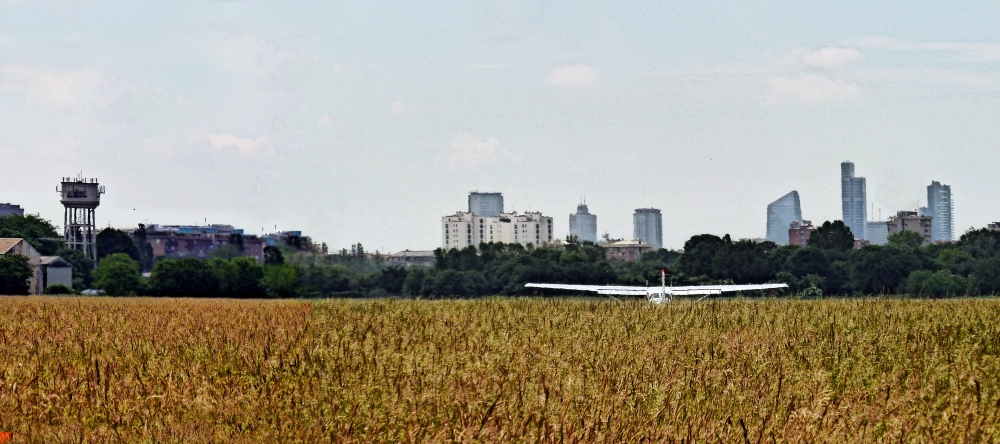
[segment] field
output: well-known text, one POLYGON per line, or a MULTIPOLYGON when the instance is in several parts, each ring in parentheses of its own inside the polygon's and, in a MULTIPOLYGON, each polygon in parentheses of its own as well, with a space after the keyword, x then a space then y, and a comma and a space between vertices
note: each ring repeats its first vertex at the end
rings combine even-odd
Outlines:
POLYGON ((869 442, 873 441, 986 442, 1000 441, 1000 302, 993 300, 747 300, 680 302, 664 307, 590 300, 489 299, 473 301, 240 301, 220 300, 0 297, 0 430, 15 430, 15 442, 279 442, 554 441, 869 442))

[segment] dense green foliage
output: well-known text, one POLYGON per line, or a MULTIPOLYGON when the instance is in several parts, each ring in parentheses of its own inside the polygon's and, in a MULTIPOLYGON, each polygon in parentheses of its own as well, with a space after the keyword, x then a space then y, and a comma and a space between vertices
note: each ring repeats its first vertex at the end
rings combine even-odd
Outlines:
POLYGON ((71 295, 76 294, 76 291, 72 288, 63 284, 52 284, 47 287, 43 290, 43 294, 48 295, 71 295))
POLYGON ((138 294, 142 290, 143 284, 138 261, 134 260, 126 253, 114 253, 102 259, 99 263, 94 273, 96 286, 110 296, 125 296, 138 294))
POLYGON ((28 294, 30 287, 30 280, 34 272, 29 262, 29 258, 23 255, 17 254, 9 254, 0 257, 0 295, 19 295, 28 294))
POLYGON ((135 261, 140 261, 140 251, 136 244, 128 234, 120 230, 112 228, 106 228, 97 234, 95 241, 97 258, 98 262, 108 256, 120 253, 126 254, 130 258, 135 261))
POLYGON ((37 215, 9 215, 0 217, 0 238, 23 238, 43 256, 54 255, 63 244, 61 235, 56 231, 56 227, 48 221, 37 215))

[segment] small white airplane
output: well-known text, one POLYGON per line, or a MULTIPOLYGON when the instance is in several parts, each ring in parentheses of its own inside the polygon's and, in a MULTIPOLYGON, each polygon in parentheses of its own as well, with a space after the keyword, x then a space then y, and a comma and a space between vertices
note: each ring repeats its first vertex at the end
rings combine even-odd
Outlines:
POLYGON ((584 291, 595 292, 602 295, 609 295, 644 296, 648 300, 655 304, 672 301, 674 295, 682 296, 687 295, 705 295, 702 299, 707 296, 721 294, 725 292, 734 292, 785 288, 789 286, 783 283, 740 285, 713 285, 701 286, 669 287, 665 286, 665 271, 661 271, 661 287, 606 286, 527 283, 524 287, 584 291))

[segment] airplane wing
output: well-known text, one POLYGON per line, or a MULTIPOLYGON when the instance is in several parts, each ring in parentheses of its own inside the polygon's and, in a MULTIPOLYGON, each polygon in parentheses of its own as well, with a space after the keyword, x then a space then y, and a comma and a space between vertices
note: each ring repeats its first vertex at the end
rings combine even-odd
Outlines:
POLYGON ((749 291, 786 288, 787 284, 781 283, 767 284, 733 285, 719 285, 672 287, 645 287, 578 285, 558 284, 549 284, 527 283, 524 287, 596 292, 603 295, 621 295, 640 296, 659 295, 664 292, 668 295, 706 295, 721 294, 727 292, 749 291))

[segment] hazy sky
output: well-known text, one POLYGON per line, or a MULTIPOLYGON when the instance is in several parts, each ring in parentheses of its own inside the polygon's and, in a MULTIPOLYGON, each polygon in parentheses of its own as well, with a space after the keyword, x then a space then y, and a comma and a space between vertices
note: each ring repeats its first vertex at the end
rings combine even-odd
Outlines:
POLYGON ((767 204, 792 190, 799 190, 805 219, 840 219, 839 162, 851 159, 866 178, 875 217, 926 204, 926 186, 934 179, 952 186, 957 234, 1000 218, 1000 2, 897 1, 781 2, 725 1, 586 2, 582 1, 390 2, 0 1, 0 202, 12 201, 61 225, 62 211, 55 189, 60 178, 82 172, 108 187, 97 214, 100 225, 230 223, 252 232, 299 229, 336 249, 361 241, 368 250, 430 249, 440 245, 440 217, 465 208, 469 190, 503 191, 507 210, 535 210, 554 216, 557 236, 568 233, 568 217, 584 194, 602 233, 631 238, 633 208, 662 208, 665 246, 675 249, 694 233, 764 237, 767 204))

